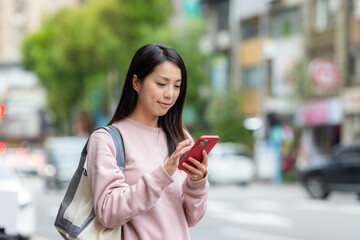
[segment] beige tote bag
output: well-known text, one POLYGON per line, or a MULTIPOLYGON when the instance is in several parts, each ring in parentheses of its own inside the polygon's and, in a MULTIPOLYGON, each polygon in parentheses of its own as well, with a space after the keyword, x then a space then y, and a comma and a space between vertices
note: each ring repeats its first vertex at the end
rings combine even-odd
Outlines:
MULTIPOLYGON (((108 240, 121 239, 122 228, 105 228, 97 219, 94 211, 93 200, 89 185, 88 184, 86 168, 87 142, 82 151, 80 161, 77 169, 72 178, 58 212, 55 222, 55 227, 65 240, 108 240)), ((111 125, 103 127, 109 132, 113 139, 116 150, 116 156, 117 164, 122 172, 125 166, 125 156, 123 143, 121 135, 118 129, 111 125)))

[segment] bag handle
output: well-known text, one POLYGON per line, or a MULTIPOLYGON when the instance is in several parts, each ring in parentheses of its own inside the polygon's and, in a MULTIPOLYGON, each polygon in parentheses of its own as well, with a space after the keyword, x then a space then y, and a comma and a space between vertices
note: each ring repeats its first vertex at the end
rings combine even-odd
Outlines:
MULTIPOLYGON (((104 129, 108 131, 112 137, 115 146, 116 152, 116 157, 117 165, 121 171, 123 171, 125 167, 125 152, 123 140, 120 131, 115 127, 111 125, 106 125, 108 126, 101 127, 97 129, 104 129)), ((81 155, 81 159, 79 163, 78 169, 82 169, 85 175, 87 175, 87 157, 86 159, 87 153, 87 147, 89 139, 88 139, 82 151, 81 155)))

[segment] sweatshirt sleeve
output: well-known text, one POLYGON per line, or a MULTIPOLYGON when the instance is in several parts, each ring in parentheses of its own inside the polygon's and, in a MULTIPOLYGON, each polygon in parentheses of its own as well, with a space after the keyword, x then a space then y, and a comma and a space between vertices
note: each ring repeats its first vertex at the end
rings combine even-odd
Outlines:
POLYGON ((161 166, 151 173, 145 174, 141 177, 135 185, 130 186, 124 182, 125 179, 123 174, 116 164, 116 150, 112 139, 109 133, 105 129, 100 129, 93 133, 90 138, 88 146, 87 167, 89 185, 93 196, 95 213, 98 219, 105 227, 114 228, 122 225, 136 216, 151 209, 152 207, 160 197, 161 193, 167 186, 173 182, 173 178, 170 177, 161 166))
POLYGON ((183 201, 184 209, 187 221, 189 227, 195 226, 201 219, 204 215, 206 210, 209 184, 207 178, 207 176, 200 180, 196 181, 190 180, 192 179, 188 176, 184 179, 183 188, 183 201))

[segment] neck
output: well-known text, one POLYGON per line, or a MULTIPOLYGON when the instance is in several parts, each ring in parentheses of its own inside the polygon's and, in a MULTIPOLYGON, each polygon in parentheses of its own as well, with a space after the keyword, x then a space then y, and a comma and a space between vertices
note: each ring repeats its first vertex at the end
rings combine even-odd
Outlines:
POLYGON ((157 128, 159 127, 158 122, 159 117, 157 116, 143 116, 145 115, 138 112, 139 111, 134 111, 133 113, 128 116, 128 118, 132 120, 147 126, 157 128))

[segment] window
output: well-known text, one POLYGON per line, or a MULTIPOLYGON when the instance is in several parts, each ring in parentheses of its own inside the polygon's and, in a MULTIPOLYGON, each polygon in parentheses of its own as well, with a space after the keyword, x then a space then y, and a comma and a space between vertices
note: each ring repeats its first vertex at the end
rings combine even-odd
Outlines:
POLYGON ((342 163, 353 163, 360 162, 360 148, 358 147, 351 147, 339 153, 337 157, 342 163))
POLYGON ((229 28, 229 1, 227 0, 223 0, 218 3, 218 30, 228 30, 229 28))
POLYGON ((255 36, 259 35, 258 24, 258 19, 256 18, 254 19, 250 19, 243 22, 242 21, 241 28, 241 39, 244 40, 254 37, 257 37, 255 36))
POLYGON ((350 120, 351 128, 353 132, 353 135, 355 139, 359 139, 360 137, 360 117, 359 115, 355 115, 350 118, 350 120))
POLYGON ((352 4, 353 6, 352 5, 353 12, 356 18, 360 21, 360 0, 353 0, 352 4))
POLYGON ((15 0, 14 3, 14 5, 15 13, 19 13, 21 14, 25 12, 25 1, 23 0, 15 0))
POLYGON ((359 57, 356 55, 349 55, 348 60, 348 78, 346 84, 348 86, 358 85, 360 80, 360 57, 359 57))
POLYGON ((349 76, 351 76, 355 75, 356 64, 356 60, 354 56, 350 55, 349 54, 348 61, 348 70, 349 76))
POLYGON ((26 11, 26 4, 24 0, 17 0, 15 1, 14 2, 14 14, 11 21, 12 21, 13 26, 15 26, 16 30, 15 29, 15 34, 17 38, 21 38, 23 34, 25 26, 26 20, 25 9, 26 11))
POLYGON ((272 89, 271 87, 273 83, 271 82, 273 82, 272 77, 272 67, 273 61, 270 59, 266 61, 266 70, 265 68, 266 72, 266 76, 265 74, 266 80, 266 89, 267 95, 272 96, 272 89))
POLYGON ((292 9, 288 9, 274 12, 271 14, 270 29, 270 36, 274 38, 279 37, 281 37, 293 35, 299 33, 301 30, 301 20, 300 15, 299 8, 290 8, 292 9))
POLYGON ((261 68, 258 66, 253 67, 245 68, 243 71, 242 77, 243 83, 242 81, 242 86, 247 89, 252 88, 259 88, 262 83, 261 79, 262 79, 263 76, 262 75, 261 68))
POLYGON ((222 94, 225 92, 227 85, 229 74, 229 58, 227 54, 225 53, 218 53, 214 55, 213 55, 210 62, 211 66, 211 83, 212 87, 218 94, 222 94))
POLYGON ((315 29, 318 31, 323 31, 330 27, 334 25, 336 13, 336 10, 338 6, 338 0, 316 0, 315 11, 315 29))

